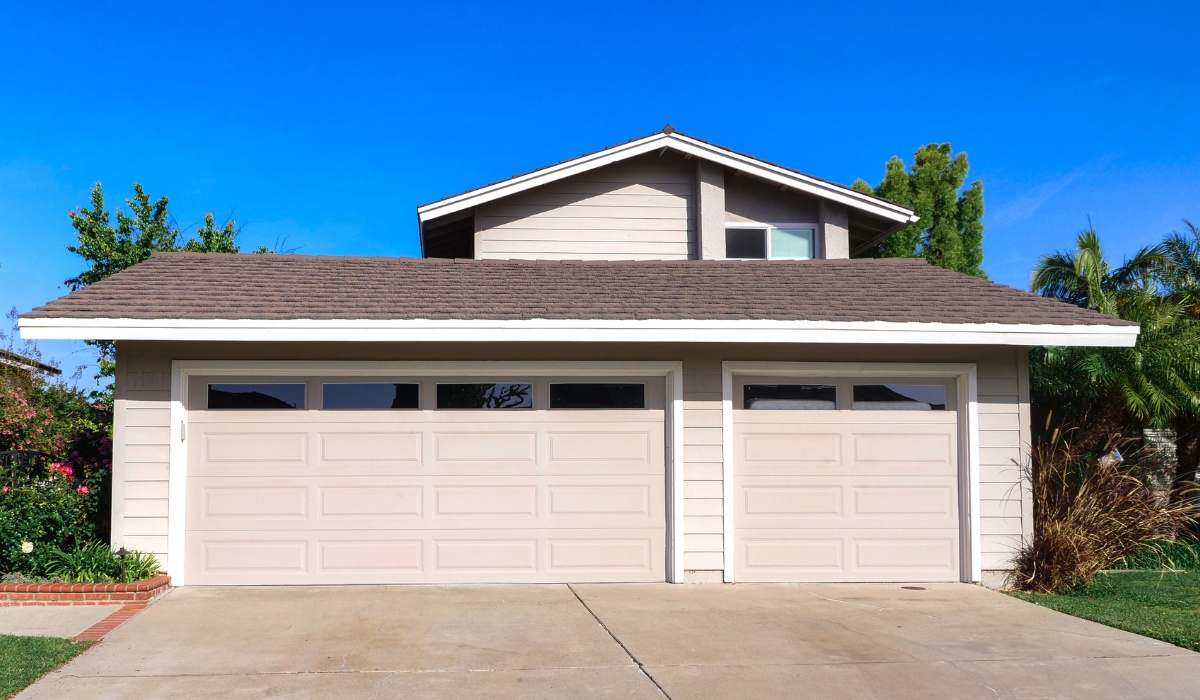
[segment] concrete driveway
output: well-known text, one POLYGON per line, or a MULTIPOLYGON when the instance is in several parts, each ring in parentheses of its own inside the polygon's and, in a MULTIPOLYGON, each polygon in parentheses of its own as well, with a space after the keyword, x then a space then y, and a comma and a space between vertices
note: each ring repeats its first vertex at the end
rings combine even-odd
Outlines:
POLYGON ((324 588, 188 588, 175 590, 81 656, 18 696, 22 698, 220 697, 224 699, 272 697, 307 698, 774 698, 1191 698, 1200 696, 1200 654, 1070 617, 970 585, 932 585, 913 591, 894 585, 792 585, 679 586, 661 585, 332 587, 324 588))

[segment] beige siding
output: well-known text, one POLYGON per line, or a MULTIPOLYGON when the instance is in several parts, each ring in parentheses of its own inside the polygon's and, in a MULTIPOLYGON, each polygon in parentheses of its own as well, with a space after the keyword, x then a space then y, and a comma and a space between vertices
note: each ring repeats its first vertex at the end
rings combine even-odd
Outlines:
POLYGON ((979 376, 982 565, 985 570, 1006 569, 1015 548, 1031 529, 1031 507, 1021 468, 1028 456, 1028 392, 1023 349, 954 347, 776 346, 737 347, 704 345, 528 344, 516 343, 484 347, 461 344, 270 344, 121 342, 116 392, 113 541, 166 556, 170 359, 447 360, 684 360, 684 568, 693 572, 722 569, 722 531, 721 362, 725 360, 757 361, 976 362, 979 376))
POLYGON ((146 358, 122 346, 118 361, 118 371, 115 388, 113 505, 112 520, 112 541, 115 545, 156 553, 164 567, 170 566, 167 560, 167 481, 169 469, 170 397, 170 360, 165 358, 146 358))
POLYGON ((978 363, 980 446, 980 520, 982 564, 983 570, 1002 570, 1011 568, 1009 562, 1016 548, 1020 546, 1023 533, 1029 528, 1023 527, 1023 494, 1022 470, 1028 445, 1028 398, 1020 390, 1024 380, 1019 377, 1018 353, 1025 350, 1008 349, 1006 353, 978 363))
POLYGON ((723 568, 722 513, 722 376, 721 362, 717 359, 685 360, 683 385, 684 403, 684 471, 685 486, 684 515, 685 521, 684 570, 714 570, 723 568), (703 527, 697 531, 688 526, 702 523, 703 527))
POLYGON ((476 257, 487 259, 686 259, 695 255, 695 166, 675 153, 661 155, 651 154, 609 166, 480 206, 476 212, 476 257))

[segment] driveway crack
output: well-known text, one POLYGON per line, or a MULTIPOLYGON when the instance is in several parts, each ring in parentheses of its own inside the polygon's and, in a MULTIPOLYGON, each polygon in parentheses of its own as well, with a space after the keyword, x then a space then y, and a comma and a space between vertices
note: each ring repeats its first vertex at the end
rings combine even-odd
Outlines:
POLYGON ((571 584, 565 584, 577 600, 596 622, 624 652, 631 661, 636 665, 638 669, 658 690, 663 697, 672 700, 670 696, 660 684, 646 669, 643 664, 631 651, 612 631, 579 595, 571 584))

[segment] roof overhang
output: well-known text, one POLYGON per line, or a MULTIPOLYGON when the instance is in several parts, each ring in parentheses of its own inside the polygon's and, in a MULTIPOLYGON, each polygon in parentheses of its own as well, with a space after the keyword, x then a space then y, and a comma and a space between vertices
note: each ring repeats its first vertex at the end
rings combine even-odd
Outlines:
POLYGON ((418 217, 421 223, 447 216, 498 199, 634 157, 666 148, 722 165, 813 196, 844 204, 890 221, 898 228, 916 221, 918 217, 908 208, 718 146, 672 131, 657 133, 616 146, 440 200, 419 206, 418 217))
POLYGON ((1140 329, 1134 325, 1077 325, 934 323, 873 321, 863 322, 731 320, 420 320, 118 319, 20 318, 19 327, 24 339, 271 342, 624 342, 747 344, 751 343, 1066 346, 1133 347, 1140 329))

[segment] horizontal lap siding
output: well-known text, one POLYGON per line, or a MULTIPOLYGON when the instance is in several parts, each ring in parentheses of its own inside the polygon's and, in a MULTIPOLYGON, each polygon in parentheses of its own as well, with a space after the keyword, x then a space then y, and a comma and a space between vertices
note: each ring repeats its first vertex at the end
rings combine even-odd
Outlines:
POLYGON ((581 260, 688 259, 693 254, 694 166, 677 155, 648 155, 524 192, 482 206, 476 211, 477 235, 477 258, 569 259, 581 260))
POLYGON ((114 499, 112 525, 112 542, 116 545, 155 553, 164 569, 168 568, 167 551, 168 488, 170 429, 170 360, 158 358, 150 360, 123 352, 119 358, 115 391, 114 442, 114 499))
POLYGON ((1013 350, 1009 357, 991 357, 978 363, 980 486, 979 497, 982 570, 1006 570, 1011 568, 1011 560, 1031 525, 1031 507, 1027 490, 1022 478, 1022 470, 1027 461, 1029 426, 1027 378, 1023 375, 1024 365, 1018 357, 1025 349, 1013 350))
POLYGON ((723 568, 722 449, 722 434, 721 393, 722 367, 719 359, 685 360, 683 383, 684 413, 684 570, 719 570, 723 568))

